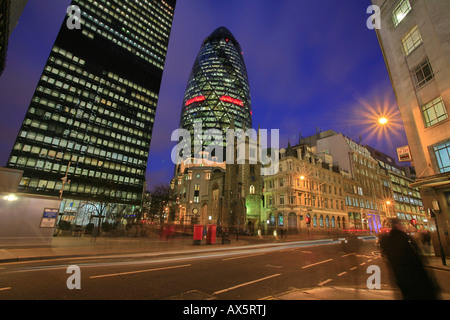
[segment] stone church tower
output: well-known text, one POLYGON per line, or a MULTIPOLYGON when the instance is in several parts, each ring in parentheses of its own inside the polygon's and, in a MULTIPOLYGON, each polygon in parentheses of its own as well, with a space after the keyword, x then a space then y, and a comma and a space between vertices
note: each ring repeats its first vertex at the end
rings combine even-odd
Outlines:
POLYGON ((262 228, 263 221, 261 221, 263 186, 263 179, 261 175, 261 162, 259 158, 259 133, 256 141, 251 137, 246 136, 244 140, 235 138, 232 151, 226 150, 234 153, 234 161, 228 161, 226 164, 226 170, 215 170, 211 177, 209 194, 210 194, 208 207, 209 213, 218 224, 223 226, 234 227, 256 233, 258 228, 262 228))

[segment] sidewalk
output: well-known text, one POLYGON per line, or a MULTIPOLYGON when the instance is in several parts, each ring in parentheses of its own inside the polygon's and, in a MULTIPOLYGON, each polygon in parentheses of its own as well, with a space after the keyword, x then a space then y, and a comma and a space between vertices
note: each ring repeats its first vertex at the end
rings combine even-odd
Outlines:
MULTIPOLYGON (((370 290, 366 288, 359 288, 337 287, 330 286, 328 287, 318 287, 307 289, 296 289, 294 288, 289 291, 271 298, 271 300, 296 300, 294 301, 303 300, 402 300, 401 292, 397 290, 370 290)), ((444 293, 440 295, 442 300, 450 300, 450 294, 444 293)))

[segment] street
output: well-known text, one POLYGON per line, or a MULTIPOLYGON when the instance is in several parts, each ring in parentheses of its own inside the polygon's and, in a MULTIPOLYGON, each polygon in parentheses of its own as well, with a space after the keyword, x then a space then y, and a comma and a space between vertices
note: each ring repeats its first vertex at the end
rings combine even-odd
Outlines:
MULTIPOLYGON (((348 252, 339 241, 315 241, 308 243, 296 241, 286 243, 221 248, 214 250, 188 250, 170 253, 134 254, 111 256, 86 257, 40 261, 17 262, 0 264, 0 300, 31 300, 272 300, 283 294, 296 289, 317 288, 329 286, 350 288, 367 290, 368 267, 374 265, 380 267, 380 290, 397 290, 389 275, 389 271, 378 250, 371 241, 366 242, 357 252, 348 252), (68 272, 68 266, 78 267, 80 278, 76 279, 77 273, 68 272), (70 287, 71 283, 78 284, 78 288, 70 287)), ((445 292, 450 292, 449 275, 447 271, 433 271, 445 292)))

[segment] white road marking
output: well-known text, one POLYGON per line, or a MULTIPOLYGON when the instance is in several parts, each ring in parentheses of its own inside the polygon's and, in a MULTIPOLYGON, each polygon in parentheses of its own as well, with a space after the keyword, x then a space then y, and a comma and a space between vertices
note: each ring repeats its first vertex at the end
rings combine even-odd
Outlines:
POLYGON ((0 292, 1 291, 11 290, 13 288, 9 287, 5 287, 7 288, 0 288, 0 292))
POLYGON ((332 281, 332 279, 328 279, 318 284, 318 286, 323 286, 323 285, 328 283, 332 281))
POLYGON ((225 289, 218 291, 214 292, 213 295, 215 295, 223 293, 229 291, 245 286, 255 283, 259 282, 272 278, 282 275, 280 274, 274 274, 274 275, 263 278, 248 282, 238 285, 225 289))
POLYGON ((348 254, 343 255, 340 257, 345 257, 356 254, 354 253, 350 253, 348 254))
POLYGON ((350 270, 354 270, 358 268, 359 267, 352 267, 354 268, 350 268, 350 270))
POLYGON ((345 271, 340 273, 336 276, 341 276, 347 274, 347 272, 345 271))
POLYGON ((192 264, 189 264, 185 265, 176 266, 168 267, 158 268, 143 270, 133 271, 120 273, 108 274, 104 275, 92 276, 90 277, 91 279, 100 278, 110 277, 126 275, 141 273, 157 271, 173 269, 179 268, 190 267, 191 265, 192 264))
POLYGON ((333 259, 329 259, 327 260, 326 260, 319 262, 308 265, 302 267, 302 269, 304 269, 314 266, 328 262, 333 261, 333 259))
POLYGON ((258 254, 243 256, 234 257, 230 258, 222 259, 222 261, 226 261, 245 258, 251 257, 264 255, 264 253, 261 254, 258 254))

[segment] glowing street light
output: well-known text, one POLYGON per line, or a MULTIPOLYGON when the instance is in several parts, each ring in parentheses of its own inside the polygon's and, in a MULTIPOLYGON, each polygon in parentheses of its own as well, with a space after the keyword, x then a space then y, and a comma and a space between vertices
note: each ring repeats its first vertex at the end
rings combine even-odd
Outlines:
POLYGON ((381 118, 380 118, 378 122, 380 123, 378 124, 384 125, 388 123, 388 119, 387 119, 383 117, 381 118))
POLYGON ((11 194, 6 196, 5 195, 4 199, 11 202, 17 200, 17 197, 15 195, 11 194))

